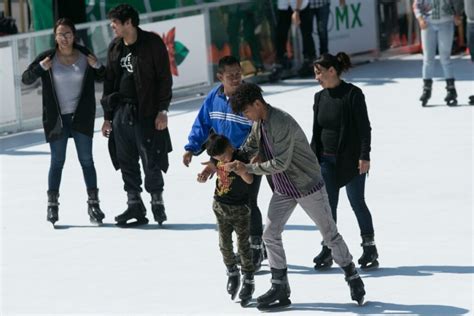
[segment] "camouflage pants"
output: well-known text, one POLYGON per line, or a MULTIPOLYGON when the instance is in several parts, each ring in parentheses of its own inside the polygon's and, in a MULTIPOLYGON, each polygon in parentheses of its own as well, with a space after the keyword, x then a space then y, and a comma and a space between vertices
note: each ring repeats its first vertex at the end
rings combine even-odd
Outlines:
POLYGON ((213 206, 213 210, 216 215, 219 233, 219 245, 223 258, 224 262, 227 267, 232 266, 236 264, 236 260, 233 248, 232 232, 235 231, 237 236, 237 242, 238 252, 240 256, 242 271, 245 272, 253 272, 254 268, 251 257, 249 238, 250 224, 250 208, 246 205, 232 205, 224 204, 214 200, 213 206))

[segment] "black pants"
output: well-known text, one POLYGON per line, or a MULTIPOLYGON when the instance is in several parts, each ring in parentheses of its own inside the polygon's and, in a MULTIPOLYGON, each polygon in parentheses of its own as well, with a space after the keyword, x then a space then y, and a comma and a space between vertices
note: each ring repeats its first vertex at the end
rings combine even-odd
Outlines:
MULTIPOLYGON (((291 18, 293 12, 290 8, 286 10, 278 10, 278 18, 276 42, 276 48, 277 60, 280 64, 283 62, 286 50, 286 45, 288 38, 288 33, 292 23, 291 18)), ((315 49, 314 42, 312 36, 312 16, 309 4, 305 9, 300 11, 300 17, 301 23, 300 25, 303 43, 303 55, 305 59, 312 61, 315 57, 315 49)))
POLYGON ((258 194, 261 182, 262 176, 258 175, 254 175, 254 180, 250 187, 249 198, 249 205, 251 210, 250 219, 250 236, 257 236, 261 237, 263 232, 262 217, 260 210, 257 203, 258 194))
POLYGON ((145 175, 145 188, 148 193, 158 193, 163 191, 164 183, 162 174, 158 164, 153 164, 153 168, 150 168, 148 163, 151 156, 151 152, 145 144, 145 140, 143 134, 143 124, 153 124, 153 122, 138 122, 136 115, 136 106, 129 104, 125 104, 118 108, 114 114, 113 123, 113 130, 117 156, 121 171, 124 184, 124 190, 127 192, 142 192, 141 186, 142 182, 139 160, 140 157, 145 175))

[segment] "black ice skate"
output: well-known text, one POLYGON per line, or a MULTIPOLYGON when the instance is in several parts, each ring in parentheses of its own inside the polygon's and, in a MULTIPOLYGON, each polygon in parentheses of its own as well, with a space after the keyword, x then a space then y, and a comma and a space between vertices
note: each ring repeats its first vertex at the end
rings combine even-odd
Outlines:
POLYGON ((272 82, 277 82, 277 81, 281 80, 281 76, 283 71, 283 65, 279 64, 274 64, 272 68, 271 67, 271 72, 269 76, 269 81, 272 82))
POLYGON ((255 272, 259 271, 261 267, 261 263, 263 259, 263 244, 262 240, 260 236, 250 236, 250 245, 252 260, 255 270, 255 272))
POLYGON ((88 197, 88 212, 90 219, 91 224, 95 224, 99 225, 103 223, 102 221, 105 217, 104 213, 101 210, 99 204, 98 193, 98 189, 89 189, 88 191, 87 189, 88 197))
POLYGON ((227 274, 228 278, 227 287, 227 292, 231 295, 231 299, 234 300, 236 296, 240 286, 240 272, 236 265, 227 268, 227 274))
POLYGON ((51 222, 53 226, 56 224, 54 223, 58 221, 58 211, 59 201, 58 203, 59 192, 55 191, 47 191, 48 200, 47 209, 47 221, 51 222))
POLYGON ((285 307, 289 306, 291 302, 289 298, 291 293, 290 287, 288 283, 287 274, 287 269, 279 269, 271 268, 272 276, 271 282, 272 284, 271 288, 264 294, 257 298, 257 308, 262 311, 271 310, 285 307))
POLYGON ((455 87, 455 79, 451 78, 452 79, 446 79, 447 86, 446 84, 446 86, 447 94, 444 100, 445 100, 447 105, 450 106, 456 106, 457 104, 457 93, 455 87))
POLYGON ((129 193, 127 194, 128 198, 128 208, 121 214, 115 217, 116 225, 120 227, 132 227, 147 224, 148 220, 146 217, 146 209, 141 198, 139 194, 129 193), (129 223, 127 222, 131 219, 136 219, 136 221, 129 223))
POLYGON ((364 288, 364 284, 357 271, 353 262, 347 266, 342 268, 345 274, 345 279, 349 286, 352 300, 356 301, 358 304, 360 306, 364 304, 364 297, 366 293, 364 288))
POLYGON ((242 283, 242 287, 239 293, 239 297, 241 301, 240 303, 242 307, 247 307, 251 299, 255 289, 254 280, 254 274, 251 272, 243 272, 242 283))
POLYGON ((327 246, 323 245, 321 252, 312 260, 315 264, 314 269, 317 270, 322 270, 329 269, 333 264, 332 251, 327 246))
POLYGON ((378 253, 375 244, 374 239, 374 235, 363 235, 362 238, 363 242, 360 244, 363 248, 363 255, 359 258, 358 262, 363 270, 368 270, 375 269, 379 267, 378 257, 378 253))
POLYGON ((419 100, 422 101, 422 106, 424 107, 427 105, 428 101, 431 97, 432 88, 433 80, 431 79, 424 79, 423 82, 424 82, 422 95, 421 96, 419 100))
POLYGON ((470 95, 472 96, 469 96, 469 103, 468 101, 469 105, 474 105, 474 95, 470 95))
POLYGON ((151 201, 152 211, 154 218, 155 221, 161 226, 162 226, 163 222, 167 220, 167 217, 165 212, 165 208, 162 196, 162 192, 157 192, 159 193, 152 193, 151 196, 152 200, 151 201))

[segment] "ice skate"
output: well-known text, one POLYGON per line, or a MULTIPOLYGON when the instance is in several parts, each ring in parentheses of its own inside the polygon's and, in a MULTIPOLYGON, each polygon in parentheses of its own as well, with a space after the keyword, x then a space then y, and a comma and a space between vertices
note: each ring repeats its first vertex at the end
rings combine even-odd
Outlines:
POLYGON ((237 266, 232 266, 227 268, 228 281, 227 284, 227 292, 231 295, 231 299, 234 300, 236 296, 240 286, 240 272, 237 266))
POLYGON ((352 300, 356 301, 358 304, 360 306, 364 304, 364 297, 366 293, 364 288, 364 284, 357 271, 353 262, 347 266, 342 268, 345 274, 345 279, 349 286, 352 300))
POLYGON ((421 95, 419 100, 422 102, 422 106, 424 107, 427 105, 428 101, 431 97, 432 88, 433 80, 431 79, 423 79, 424 83, 422 95, 421 95))
POLYGON ((128 208, 121 214, 115 217, 116 224, 117 226, 126 228, 129 227, 133 227, 148 224, 149 221, 146 217, 146 209, 141 198, 139 194, 133 194, 128 193, 128 208), (137 219, 133 222, 127 222, 131 219, 137 219))
POLYGON ((272 310, 289 306, 291 303, 290 299, 289 299, 291 292, 288 282, 287 275, 287 269, 277 269, 271 268, 272 276, 271 282, 272 284, 271 288, 264 294, 257 298, 257 308, 262 311, 272 310))
POLYGON ((444 100, 445 100, 447 105, 450 106, 457 106, 457 93, 455 87, 455 79, 447 79, 446 81, 447 85, 446 86, 447 94, 444 100))
POLYGON ((88 213, 90 218, 90 222, 93 224, 100 225, 103 223, 102 221, 105 217, 104 213, 101 210, 99 204, 98 193, 98 189, 91 189, 87 191, 88 195, 88 213))
POLYGON ((360 268, 363 270, 369 270, 378 268, 379 264, 378 260, 378 253, 375 244, 374 239, 374 235, 365 235, 367 236, 362 236, 363 242, 362 241, 361 245, 363 248, 363 253, 361 257, 359 258, 358 262, 361 266, 360 268))
POLYGON ((55 191, 47 191, 48 198, 47 211, 47 221, 51 222, 54 228, 55 223, 58 221, 58 211, 59 201, 58 203, 59 192, 55 191))
POLYGON ((324 270, 328 269, 333 265, 332 252, 327 246, 323 245, 321 252, 312 260, 315 264, 314 269, 317 270, 324 270))
POLYGON ((151 201, 152 211, 154 218, 155 221, 161 226, 162 226, 163 222, 167 220, 167 217, 165 212, 165 208, 162 196, 162 192, 158 192, 160 193, 152 193, 151 195, 152 199, 151 201))
POLYGON ((251 299, 255 289, 254 280, 254 274, 251 272, 243 272, 242 282, 242 286, 240 291, 239 293, 239 297, 241 301, 240 303, 242 307, 247 307, 251 299))

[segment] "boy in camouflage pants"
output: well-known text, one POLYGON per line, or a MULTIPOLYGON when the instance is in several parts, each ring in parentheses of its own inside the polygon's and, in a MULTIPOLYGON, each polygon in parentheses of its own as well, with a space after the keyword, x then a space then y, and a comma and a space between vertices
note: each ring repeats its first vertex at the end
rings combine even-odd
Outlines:
MULTIPOLYGON (((207 153, 211 156, 217 172, 216 186, 213 205, 213 210, 217 219, 219 234, 219 245, 228 274, 227 290, 233 300, 239 288, 240 284, 240 274, 233 249, 232 232, 235 231, 237 236, 238 252, 240 256, 242 272, 242 288, 239 294, 242 306, 247 305, 251 298, 254 291, 254 267, 251 256, 249 239, 250 227, 250 209, 248 204, 249 198, 249 189, 250 185, 253 181, 253 175, 243 172, 228 172, 223 169, 223 164, 237 160, 247 163, 249 162, 245 155, 233 148, 229 140, 223 135, 212 134, 209 138, 206 145, 207 153)), ((207 177, 200 173, 197 181, 202 183, 206 181, 207 177)))

